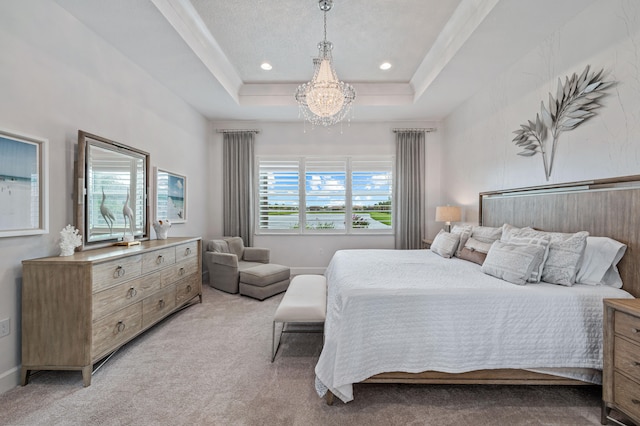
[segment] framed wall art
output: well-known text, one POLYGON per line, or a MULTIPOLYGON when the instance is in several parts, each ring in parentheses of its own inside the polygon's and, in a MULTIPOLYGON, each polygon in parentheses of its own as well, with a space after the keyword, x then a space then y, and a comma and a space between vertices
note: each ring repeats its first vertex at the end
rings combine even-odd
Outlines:
POLYGON ((44 234, 48 233, 48 174, 47 139, 30 136, 0 129, 0 237, 6 237, 44 234))
POLYGON ((187 187, 187 177, 158 168, 156 168, 156 185, 155 208, 155 220, 168 220, 172 223, 185 223, 187 219, 187 187))

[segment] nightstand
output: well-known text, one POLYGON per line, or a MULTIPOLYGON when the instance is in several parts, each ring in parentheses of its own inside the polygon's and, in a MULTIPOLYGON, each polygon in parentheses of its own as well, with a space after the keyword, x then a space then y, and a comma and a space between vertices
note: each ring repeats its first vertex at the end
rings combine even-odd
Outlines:
POLYGON ((640 299, 604 299, 604 339, 603 354, 604 358, 603 375, 603 401, 601 417, 601 423, 606 424, 610 420, 617 424, 623 424, 610 418, 609 413, 613 409, 622 413, 635 423, 640 424, 640 299))
POLYGON ((424 249, 430 249, 430 247, 433 242, 433 240, 431 239, 422 239, 422 245, 424 249))

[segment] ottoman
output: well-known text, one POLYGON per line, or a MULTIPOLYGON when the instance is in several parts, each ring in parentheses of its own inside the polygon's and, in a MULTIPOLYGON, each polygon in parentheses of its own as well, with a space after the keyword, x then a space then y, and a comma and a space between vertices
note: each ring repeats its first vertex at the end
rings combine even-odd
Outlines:
POLYGON ((246 269, 240 272, 239 287, 239 294, 262 300, 287 290, 290 280, 290 271, 289 267, 277 264, 270 263, 260 265, 246 269))

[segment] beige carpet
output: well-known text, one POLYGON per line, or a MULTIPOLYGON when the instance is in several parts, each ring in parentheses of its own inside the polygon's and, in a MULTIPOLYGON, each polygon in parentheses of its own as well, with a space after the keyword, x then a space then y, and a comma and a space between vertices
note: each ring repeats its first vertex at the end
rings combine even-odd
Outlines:
POLYGON ((286 334, 274 364, 270 362, 272 316, 282 295, 261 302, 236 295, 228 295, 205 286, 203 303, 188 308, 169 318, 127 345, 93 376, 91 387, 83 388, 80 372, 47 371, 32 375, 29 385, 16 388, 0 396, 0 424, 5 425, 396 425, 598 425, 600 413, 600 388, 595 386, 580 387, 404 385, 355 385, 355 400, 347 404, 340 402, 328 407, 314 391, 314 367, 321 349, 321 334, 286 334))

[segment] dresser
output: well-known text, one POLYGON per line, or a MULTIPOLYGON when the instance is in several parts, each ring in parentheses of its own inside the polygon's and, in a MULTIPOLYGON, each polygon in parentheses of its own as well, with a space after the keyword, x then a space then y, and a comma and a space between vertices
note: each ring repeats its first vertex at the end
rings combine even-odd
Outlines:
POLYGON ((202 301, 202 254, 200 238, 169 238, 165 240, 152 240, 130 247, 116 246, 79 252, 67 257, 49 257, 23 261, 22 306, 22 384, 26 386, 30 370, 82 370, 84 387, 90 385, 93 365, 167 316, 191 303, 197 297, 202 301))
POLYGON ((607 423, 611 409, 621 412, 634 422, 640 425, 640 299, 606 299, 604 303, 604 350, 602 425, 607 423))

